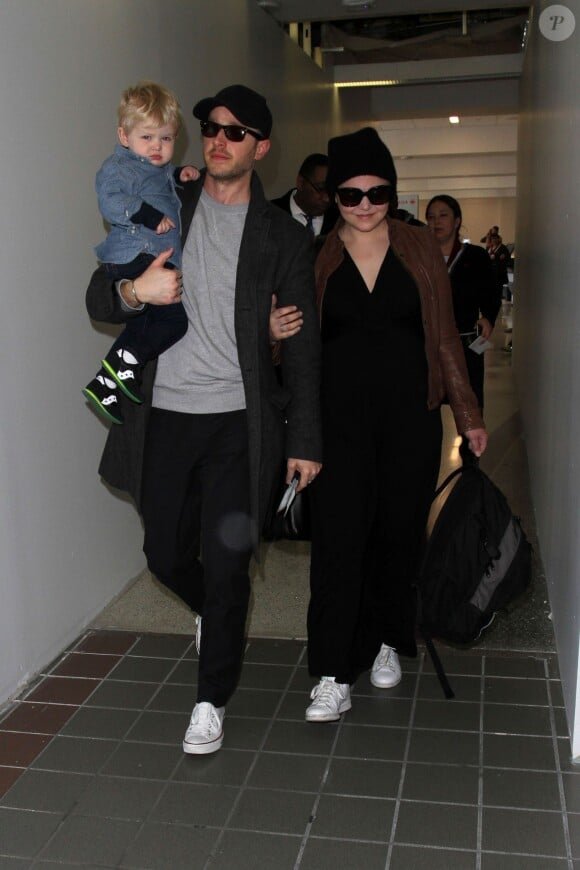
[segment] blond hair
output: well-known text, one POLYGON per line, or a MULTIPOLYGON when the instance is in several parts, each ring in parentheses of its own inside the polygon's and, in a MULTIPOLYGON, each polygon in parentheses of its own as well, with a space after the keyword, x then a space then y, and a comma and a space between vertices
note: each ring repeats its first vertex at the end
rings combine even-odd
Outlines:
POLYGON ((128 88, 123 92, 117 113, 119 126, 126 133, 130 133, 134 128, 138 124, 147 122, 159 127, 169 125, 174 126, 176 134, 183 123, 180 107, 176 97, 167 89, 152 81, 142 81, 128 88))

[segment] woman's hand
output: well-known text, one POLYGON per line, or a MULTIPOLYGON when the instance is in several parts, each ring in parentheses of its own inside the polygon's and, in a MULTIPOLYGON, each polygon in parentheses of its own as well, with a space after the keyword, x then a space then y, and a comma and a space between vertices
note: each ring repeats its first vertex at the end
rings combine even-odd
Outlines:
POLYGON ((481 337, 487 340, 489 339, 493 330, 493 327, 488 319, 482 316, 477 322, 480 332, 481 337))
POLYGON ((138 278, 133 281, 123 281, 120 286, 123 299, 129 307, 136 307, 140 304, 165 305, 180 302, 183 290, 181 270, 164 268, 165 264, 174 251, 172 247, 159 255, 138 278), (135 290, 136 297, 132 294, 131 285, 135 290))
POLYGON ((297 334, 300 330, 303 324, 303 312, 298 310, 297 306, 276 307, 277 297, 273 293, 270 314, 269 325, 270 337, 271 341, 277 341, 291 337, 297 334))
POLYGON ((481 428, 477 429, 473 429, 465 431, 465 436, 468 440, 470 449, 475 456, 480 457, 486 449, 488 441, 488 435, 485 429, 481 428))

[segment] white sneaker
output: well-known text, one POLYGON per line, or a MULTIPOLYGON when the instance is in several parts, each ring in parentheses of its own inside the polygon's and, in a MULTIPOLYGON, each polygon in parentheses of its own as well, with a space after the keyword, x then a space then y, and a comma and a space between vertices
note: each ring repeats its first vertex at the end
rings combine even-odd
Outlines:
POLYGON ((202 616, 198 615, 196 617, 196 636, 195 640, 196 648, 198 655, 200 654, 201 636, 202 616))
POLYGON ((402 673, 397 653, 393 648, 383 643, 374 662, 371 671, 370 678, 371 684, 378 688, 391 688, 397 685, 401 681, 402 673))
POLYGON ((223 721, 226 707, 215 708, 210 702, 200 702, 195 705, 183 742, 183 752, 190 754, 208 754, 219 750, 223 741, 223 721))
POLYGON ((337 684, 334 677, 322 677, 318 685, 314 687, 310 696, 313 702, 306 710, 305 719, 310 722, 327 722, 339 720, 341 714, 351 709, 350 688, 349 684, 337 684))

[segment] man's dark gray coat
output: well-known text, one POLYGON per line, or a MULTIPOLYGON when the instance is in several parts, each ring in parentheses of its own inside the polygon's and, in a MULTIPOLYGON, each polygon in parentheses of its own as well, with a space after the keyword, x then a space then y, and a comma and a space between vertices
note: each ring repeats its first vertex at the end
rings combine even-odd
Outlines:
MULTIPOLYGON (((322 461, 319 403, 320 359, 319 328, 314 299, 313 252, 308 232, 286 213, 266 200, 260 181, 254 172, 251 183, 251 196, 240 248, 235 291, 235 334, 245 393, 249 435, 250 478, 250 499, 256 549, 265 518, 272 509, 277 494, 284 457, 322 461), (272 359, 269 329, 269 316, 273 292, 277 295, 279 306, 296 305, 304 312, 304 325, 297 335, 281 343, 281 366, 283 386, 278 381, 272 359)), ((128 492, 139 506, 145 434, 156 363, 148 363, 144 372, 143 389, 148 401, 142 406, 123 399, 124 424, 111 427, 99 468, 101 476, 111 486, 128 492)), ((127 310, 103 268, 99 267, 93 275, 86 296, 87 311, 94 320, 122 324, 140 313, 127 310)), ((199 181, 187 184, 181 192, 182 244, 185 242, 201 191, 204 176, 199 181)))

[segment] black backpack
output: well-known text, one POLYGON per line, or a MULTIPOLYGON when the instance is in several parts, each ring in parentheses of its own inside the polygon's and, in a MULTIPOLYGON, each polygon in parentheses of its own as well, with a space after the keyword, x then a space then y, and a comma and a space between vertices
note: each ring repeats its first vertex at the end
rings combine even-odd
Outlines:
MULTIPOLYGON (((437 638, 459 644, 472 644, 491 623, 497 611, 504 608, 525 591, 531 581, 531 548, 518 518, 513 515, 504 495, 479 467, 476 461, 452 471, 436 491, 433 501, 432 513, 439 507, 438 499, 446 497, 432 528, 417 582, 418 602, 418 623, 441 681, 440 666, 430 639, 437 638)), ((446 696, 454 696, 449 687, 441 680, 446 696)))

